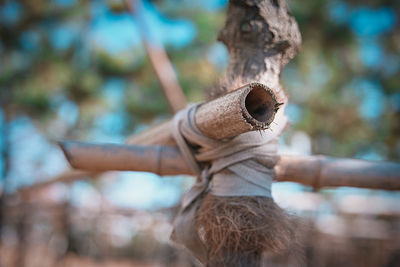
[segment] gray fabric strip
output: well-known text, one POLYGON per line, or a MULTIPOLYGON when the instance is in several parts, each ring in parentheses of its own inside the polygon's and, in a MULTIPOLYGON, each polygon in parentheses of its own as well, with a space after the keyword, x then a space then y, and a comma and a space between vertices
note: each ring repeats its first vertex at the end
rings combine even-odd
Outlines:
POLYGON ((237 193, 240 192, 240 196, 270 196, 270 188, 272 180, 265 182, 260 186, 260 184, 256 184, 249 182, 236 174, 222 174, 218 173, 213 176, 211 194, 218 196, 237 196, 237 193))
POLYGON ((201 201, 201 196, 209 190, 211 194, 222 197, 235 196, 258 196, 271 197, 271 186, 274 175, 273 168, 277 161, 278 138, 287 123, 286 117, 283 113, 283 109, 279 110, 270 129, 262 132, 248 132, 227 140, 218 140, 212 139, 202 134, 195 124, 195 113, 198 105, 192 105, 175 115, 172 132, 174 138, 187 163, 197 175, 197 180, 190 190, 183 196, 181 209, 174 222, 174 233, 171 239, 176 242, 183 245, 192 252, 194 256, 203 261, 207 252, 205 246, 201 242, 194 223, 195 215, 201 201))
MULTIPOLYGON (((172 132, 178 146, 188 164, 198 176, 196 184, 185 194, 183 202, 184 207, 188 205, 210 186, 210 181, 213 180, 211 184, 211 193, 220 196, 249 196, 253 190, 254 195, 270 197, 270 186, 272 182, 274 173, 271 169, 276 164, 276 157, 278 146, 278 137, 283 128, 282 126, 274 129, 261 132, 248 132, 228 140, 215 140, 203 135, 197 127, 195 123, 195 111, 199 105, 193 105, 188 108, 179 112, 174 118, 174 125, 172 132), (226 178, 221 178, 225 175, 215 175, 223 170, 229 170, 231 174, 230 179, 226 178), (224 189, 222 185, 227 183, 230 190, 224 189), (200 147, 195 151, 192 147, 200 147)), ((287 124, 285 120, 280 124, 287 124)))

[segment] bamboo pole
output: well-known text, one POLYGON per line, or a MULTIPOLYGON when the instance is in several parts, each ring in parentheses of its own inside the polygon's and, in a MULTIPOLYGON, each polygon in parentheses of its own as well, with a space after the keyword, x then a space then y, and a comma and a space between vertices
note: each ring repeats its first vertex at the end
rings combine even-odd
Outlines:
MULTIPOLYGON (((147 131, 129 140, 128 143, 135 144, 142 144, 141 146, 111 145, 99 145, 71 142, 60 143, 67 158, 73 167, 91 171, 122 170, 145 171, 154 172, 161 175, 188 174, 192 173, 189 169, 175 144, 170 132, 171 122, 169 121, 147 131), (143 144, 151 145, 156 144, 169 146, 143 146, 143 144)), ((276 174, 275 181, 292 181, 317 188, 335 186, 348 186, 392 190, 400 190, 400 164, 384 162, 374 162, 351 159, 339 159, 322 156, 311 157, 282 156, 275 168, 276 174)), ((261 129, 272 122, 276 109, 277 104, 274 95, 270 90, 260 83, 252 83, 236 90, 224 96, 203 104, 196 111, 195 120, 198 127, 205 135, 217 139, 222 139, 238 135, 246 131, 261 129)))
MULTIPOLYGON (((207 136, 216 139, 221 139, 233 137, 248 131, 266 129, 273 121, 278 105, 275 95, 272 90, 260 83, 250 83, 223 96, 202 104, 198 107, 195 117, 195 122, 199 129, 207 136)), ((129 138, 126 143, 129 144, 141 144, 148 145, 152 144, 171 145, 175 145, 170 129, 172 121, 167 121, 149 130, 129 138)))
POLYGON ((89 171, 98 172, 114 170, 123 171, 139 171, 152 172, 161 175, 191 174, 191 170, 187 165, 183 164, 184 160, 177 147, 155 145, 157 146, 139 146, 141 145, 132 146, 112 144, 95 144, 71 141, 59 142, 59 144, 72 168, 89 171))
POLYGON ((152 127, 144 131, 137 134, 131 136, 126 139, 126 144, 131 145, 141 144, 142 145, 152 145, 156 144, 169 145, 175 145, 175 140, 174 140, 170 131, 172 124, 171 120, 168 120, 152 127))
MULTIPOLYGON (((235 90, 224 96, 203 104, 197 109, 196 116, 196 124, 204 134, 214 138, 221 139, 231 137, 250 130, 258 130, 267 127, 273 120, 278 104, 276 103, 275 96, 271 90, 265 86, 259 83, 251 83, 235 90)), ((167 145, 176 145, 170 130, 172 121, 168 121, 161 124, 128 139, 128 144, 154 145, 154 144, 167 145)), ((64 183, 64 180, 77 180, 94 174, 81 171, 73 171, 69 170, 53 179, 42 183, 38 183, 28 188, 23 191, 33 191, 59 181, 64 183)), ((82 169, 86 169, 90 160, 96 158, 92 155, 82 160, 86 165, 82 165, 82 169)), ((99 165, 103 165, 103 170, 111 170, 116 168, 106 168, 105 166, 109 166, 105 160, 99 165)), ((171 173, 165 172, 169 174, 183 174, 187 172, 174 173, 171 169, 171 173)), ((91 168, 92 170, 101 171, 101 166, 97 168, 91 168)), ((152 171, 155 169, 146 169, 142 171, 152 171)), ((168 153, 168 148, 167 150, 161 153, 168 153)), ((182 158, 177 162, 183 162, 182 158)), ((140 171, 136 166, 135 170, 140 171)), ((70 156, 66 153, 67 158, 70 156)), ((115 160, 111 160, 115 164, 115 160)))
MULTIPOLYGON (((389 162, 379 162, 351 159, 345 159, 322 156, 294 156, 282 155, 275 168, 275 182, 295 182, 316 188, 328 187, 347 186, 363 188, 390 190, 400 190, 400 164, 389 162)), ((90 171, 122 170, 155 172, 160 175, 187 174, 193 174, 185 162, 177 147, 171 146, 165 147, 161 146, 117 145, 108 144, 106 145, 99 145, 76 142, 62 142, 60 145, 72 167, 84 169, 90 171)))
MULTIPOLYGON (((195 110, 195 122, 198 128, 207 136, 216 139, 223 139, 233 137, 245 132, 255 130, 259 130, 267 128, 273 120, 276 112, 279 105, 272 90, 259 83, 250 83, 223 96, 202 104, 195 110)), ((134 153, 142 153, 139 146, 132 151, 123 146, 107 145, 109 146, 97 146, 81 143, 66 142, 60 144, 66 156, 74 168, 96 171, 102 171, 115 169, 122 170, 129 168, 126 164, 125 158, 135 158, 141 167, 143 165, 144 170, 159 173, 160 163, 155 164, 149 161, 150 157, 155 161, 159 161, 161 153, 172 153, 170 150, 160 151, 156 148, 146 150, 147 160, 143 162, 134 153), (159 166, 156 168, 148 168, 148 166, 159 166)), ((175 143, 171 133, 172 121, 169 121, 147 131, 131 139, 128 143, 143 144, 149 144, 174 145, 175 143)), ((167 174, 180 174, 171 169, 167 174)), ((140 166, 135 169, 140 170, 140 166)), ((178 163, 183 160, 177 160, 178 163)), ((171 162, 168 166, 172 166, 171 162)))
POLYGON ((353 159, 346 159, 323 156, 282 156, 276 167, 276 181, 289 181, 296 182, 316 188, 345 186, 365 188, 391 190, 400 190, 400 164, 391 162, 382 162, 353 159))
POLYGON ((207 136, 218 140, 233 137, 245 132, 257 130, 264 130, 272 123, 279 105, 276 100, 274 92, 263 84, 259 83, 251 83, 242 87, 223 96, 201 105, 196 112, 195 122, 199 129, 207 136))
POLYGON ((174 70, 166 52, 161 44, 155 40, 151 40, 148 36, 150 31, 143 13, 143 5, 142 0, 125 0, 125 3, 132 15, 136 20, 139 26, 139 31, 142 37, 144 47, 148 55, 148 57, 159 81, 163 92, 168 103, 170 110, 174 113, 184 108, 187 104, 186 99, 180 86, 174 70))

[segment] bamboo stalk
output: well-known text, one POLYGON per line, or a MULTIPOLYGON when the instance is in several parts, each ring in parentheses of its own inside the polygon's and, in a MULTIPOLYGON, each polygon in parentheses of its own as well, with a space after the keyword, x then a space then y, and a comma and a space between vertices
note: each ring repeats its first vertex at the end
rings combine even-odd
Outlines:
POLYGON ((154 40, 150 40, 148 37, 150 28, 147 25, 146 20, 143 14, 143 5, 142 0, 125 0, 125 3, 133 16, 138 23, 143 42, 144 47, 148 55, 148 57, 159 81, 163 92, 168 103, 170 110, 174 113, 184 108, 187 104, 182 88, 180 86, 172 65, 162 45, 154 40))
POLYGON ((177 147, 167 146, 142 146, 140 145, 132 146, 112 144, 95 144, 71 141, 59 142, 59 144, 72 168, 95 172, 115 170, 122 171, 141 171, 152 172, 161 175, 191 174, 190 168, 181 162, 185 162, 177 147))
POLYGON ((169 145, 175 145, 175 140, 174 140, 170 131, 172 124, 171 120, 168 120, 146 130, 140 133, 131 136, 126 139, 126 144, 130 145, 134 145, 138 144, 143 145, 152 145, 156 144, 169 145))
POLYGON ((271 124, 274 119, 278 105, 274 92, 263 84, 259 83, 251 83, 242 87, 223 96, 201 105, 196 112, 195 122, 199 129, 207 136, 216 139, 223 139, 233 137, 245 132, 257 130, 264 130, 271 124))
POLYGON ((334 187, 345 186, 365 188, 391 190, 400 190, 400 163, 370 161, 355 159, 347 159, 322 156, 282 156, 276 167, 276 181, 289 181, 296 182, 316 188, 327 187, 334 187))
MULTIPOLYGON (((288 156, 282 155, 275 168, 275 181, 280 182, 292 181, 317 188, 326 187, 349 186, 353 187, 377 189, 392 190, 400 190, 400 164, 389 162, 379 162, 351 159, 345 159, 322 156, 288 156)), ((64 142, 60 144, 68 159, 72 167, 84 169, 90 171, 122 170, 155 172, 161 175, 184 174, 193 174, 185 162, 177 147, 150 146, 101 145, 88 144, 77 142, 64 142)))
MULTIPOLYGON (((197 109, 196 116, 196 124, 205 134, 218 139, 221 139, 237 135, 250 130, 257 130, 268 126, 273 120, 276 110, 276 103, 275 96, 270 89, 259 83, 253 83, 242 87, 222 97, 203 104, 197 109)), ((155 127, 129 138, 127 144, 155 145, 153 144, 168 145, 175 145, 175 141, 172 137, 170 129, 172 121, 167 121, 155 127)), ((60 176, 47 182, 41 183, 32 186, 32 190, 46 186, 59 181, 63 182, 67 178, 73 180, 81 179, 86 176, 91 175, 91 173, 71 171, 67 171, 60 176)), ((112 164, 117 164, 116 160, 112 160, 111 155, 108 160, 104 160, 96 167, 90 168, 97 171, 108 170, 117 170, 112 164)), ((78 163, 75 167, 87 170, 91 159, 97 159, 89 152, 94 152, 93 147, 92 150, 87 152, 88 157, 82 158, 82 163, 78 163)), ((187 169, 186 165, 183 171, 175 172, 173 170, 161 172, 160 174, 185 174, 187 169)), ((147 168, 143 165, 145 169, 141 171, 154 171, 154 168, 147 168)), ((184 162, 179 153, 178 162, 184 162)), ((65 156, 75 162, 67 152, 65 156)), ((140 171, 139 167, 133 167, 134 170, 140 171)), ((168 147, 164 153, 169 154, 168 147)), ((127 150, 125 156, 129 157, 127 150)), ((120 157, 121 160, 126 157, 120 157)), ((124 148, 121 145, 120 149, 124 148)))
MULTIPOLYGON (((195 119, 196 124, 201 131, 207 136, 216 139, 221 139, 233 137, 248 131, 265 129, 273 121, 278 105, 275 95, 272 90, 260 83, 250 83, 223 96, 202 104, 198 108, 196 112, 195 119)), ((170 129, 172 121, 168 121, 142 133, 129 138, 126 143, 129 144, 150 144, 171 145, 175 144, 170 129)))

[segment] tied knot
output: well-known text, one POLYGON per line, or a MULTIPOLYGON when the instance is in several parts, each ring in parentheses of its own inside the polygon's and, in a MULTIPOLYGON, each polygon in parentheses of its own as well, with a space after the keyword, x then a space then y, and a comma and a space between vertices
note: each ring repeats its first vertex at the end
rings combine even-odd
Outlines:
POLYGON ((254 131, 241 134, 235 137, 223 140, 215 140, 204 135, 196 125, 195 116, 199 104, 188 107, 175 115, 172 131, 173 136, 186 162, 197 176, 197 180, 190 190, 183 196, 182 205, 179 213, 174 222, 174 229, 171 237, 173 241, 184 246, 198 259, 203 262, 206 258, 207 251, 194 224, 196 212, 200 205, 201 194, 207 192, 220 197, 234 196, 256 196, 271 197, 271 186, 274 176, 273 168, 277 161, 278 138, 286 124, 287 120, 281 108, 276 114, 275 121, 268 130, 260 132, 254 131))
POLYGON ((196 184, 185 194, 182 203, 183 209, 188 206, 205 191, 210 190, 211 194, 218 196, 258 196, 271 197, 271 193, 270 189, 274 176, 273 168, 277 161, 278 138, 280 133, 286 122, 277 124, 271 129, 264 131, 254 131, 241 134, 233 138, 222 140, 215 140, 204 135, 197 127, 195 121, 195 117, 196 111, 199 105, 192 105, 176 114, 174 118, 172 133, 177 144, 187 163, 197 176, 196 184))

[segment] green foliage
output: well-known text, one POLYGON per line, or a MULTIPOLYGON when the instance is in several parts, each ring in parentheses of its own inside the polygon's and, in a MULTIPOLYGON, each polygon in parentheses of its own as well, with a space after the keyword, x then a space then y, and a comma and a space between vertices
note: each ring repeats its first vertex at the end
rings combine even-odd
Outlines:
MULTIPOLYGON (((298 131, 306 132, 312 140, 313 153, 352 157, 371 151, 384 159, 400 160, 400 119, 398 99, 400 79, 399 70, 399 30, 398 23, 389 30, 371 34, 360 34, 355 26, 357 11, 372 15, 392 10, 399 21, 399 3, 374 1, 310 1, 289 1, 289 5, 299 24, 303 40, 303 50, 286 68, 282 76, 284 84, 290 95, 290 100, 298 109, 289 134, 298 131), (362 112, 369 109, 364 106, 372 85, 377 92, 382 106, 379 116, 365 117, 362 112), (363 49, 367 49, 377 43, 383 52, 382 59, 375 64, 366 64, 363 49)), ((91 131, 94 121, 100 113, 111 112, 103 88, 109 79, 118 78, 126 82, 123 99, 118 107, 130 118, 123 132, 127 135, 135 129, 136 123, 150 121, 168 112, 167 106, 156 77, 143 48, 140 44, 123 53, 111 53, 90 41, 90 30, 96 14, 93 1, 78 1, 70 5, 62 6, 44 1, 13 1, 19 4, 21 12, 18 19, 12 23, 0 22, 0 97, 3 108, 11 111, 13 117, 23 113, 40 122, 55 112, 54 100, 63 97, 79 105, 79 121, 71 131, 79 137, 91 131), (54 45, 54 39, 62 37, 52 34, 57 27, 72 26, 74 33, 70 45, 61 49, 54 45)), ((189 101, 202 101, 204 89, 210 88, 224 73, 207 57, 216 41, 219 29, 224 25, 225 10, 208 10, 204 8, 193 8, 194 2, 166 0, 153 3, 163 16, 171 20, 184 18, 192 21, 196 28, 196 38, 188 45, 178 47, 167 45, 167 51, 178 74, 178 79, 189 101)), ((106 1, 110 13, 122 17, 127 11, 122 1, 106 1)))
MULTIPOLYGON (((400 93, 399 66, 393 67, 391 60, 399 60, 399 46, 393 45, 400 36, 400 30, 396 22, 390 30, 380 32, 362 33, 375 26, 368 23, 368 18, 362 28, 356 28, 357 15, 369 15, 373 19, 373 12, 381 14, 385 11, 390 15, 392 11, 398 16, 399 4, 391 2, 385 5, 377 1, 370 1, 366 3, 355 1, 289 1, 292 11, 298 22, 303 40, 303 49, 293 62, 286 68, 283 74, 283 81, 290 94, 290 101, 299 107, 303 115, 293 123, 291 131, 305 131, 312 139, 313 153, 325 154, 344 157, 367 157, 372 153, 374 158, 400 160, 399 128, 400 112, 393 104, 393 96, 400 93), (367 64, 367 57, 373 55, 374 51, 363 54, 363 50, 373 49, 368 44, 372 46, 377 44, 382 54, 380 58, 376 59, 374 65, 367 64), (382 112, 374 116, 373 111, 382 112), (382 107, 377 110, 376 105, 382 107), (390 65, 393 69, 388 71, 390 65)), ((377 24, 383 22, 378 20, 377 24)))

